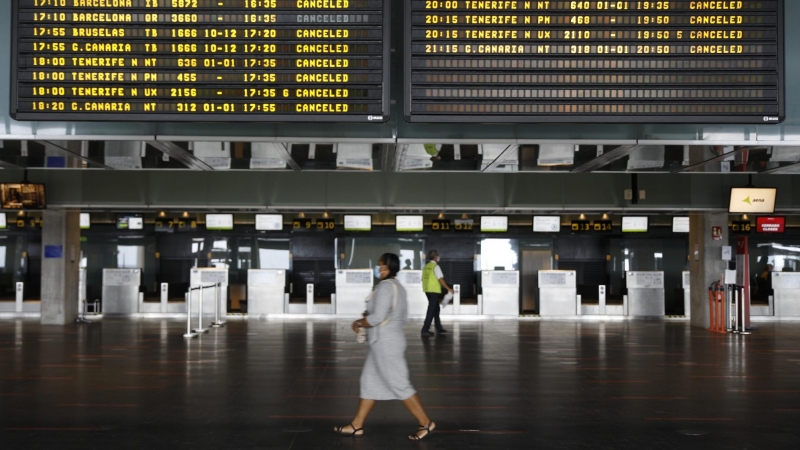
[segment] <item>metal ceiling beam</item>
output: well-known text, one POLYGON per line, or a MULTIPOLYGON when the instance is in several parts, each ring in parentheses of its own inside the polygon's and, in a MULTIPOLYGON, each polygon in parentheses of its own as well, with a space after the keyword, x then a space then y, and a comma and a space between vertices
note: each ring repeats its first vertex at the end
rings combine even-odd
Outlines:
POLYGON ((4 169, 21 170, 25 170, 25 167, 20 166, 15 164, 0 160, 0 167, 4 169))
POLYGON ((724 154, 699 163, 682 168, 677 168, 670 171, 672 173, 678 173, 691 172, 697 169, 711 164, 715 162, 723 161, 727 159, 737 155, 745 151, 754 149, 758 147, 748 146, 736 148, 732 151, 724 154))
POLYGON ((487 166, 482 172, 491 172, 504 162, 507 156, 512 153, 518 150, 519 145, 513 144, 507 147, 502 151, 500 155, 487 166))
POLYGON ((147 144, 152 146, 172 158, 182 163, 188 168, 193 170, 210 171, 214 170, 212 167, 196 157, 191 153, 183 149, 173 142, 163 141, 146 141, 147 144))
POLYGON ((280 151, 287 164, 291 167, 293 171, 301 171, 300 167, 297 163, 292 157, 289 151, 286 143, 279 143, 280 151))
POLYGON ((603 167, 629 155, 641 147, 638 145, 623 145, 612 150, 604 152, 603 154, 582 165, 575 168, 570 171, 572 173, 584 173, 596 171, 603 167))
POLYGON ((785 166, 779 167, 759 172, 759 174, 774 174, 791 173, 795 173, 800 171, 800 162, 796 162, 785 166))
POLYGON ((92 160, 68 149, 50 141, 33 141, 43 145, 47 149, 63 154, 66 156, 73 157, 78 159, 89 164, 96 165, 108 170, 114 170, 114 168, 98 162, 92 160))
POLYGON ((394 172, 398 169, 395 165, 396 159, 397 145, 389 144, 382 144, 381 159, 381 167, 382 171, 387 172, 394 172))

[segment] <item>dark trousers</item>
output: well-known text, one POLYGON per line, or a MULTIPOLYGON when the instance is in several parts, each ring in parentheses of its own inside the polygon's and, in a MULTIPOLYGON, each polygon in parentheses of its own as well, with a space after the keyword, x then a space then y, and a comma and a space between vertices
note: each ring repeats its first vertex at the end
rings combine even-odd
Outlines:
POLYGON ((429 293, 425 292, 428 300, 428 307, 425 320, 421 332, 429 332, 432 321, 435 321, 435 328, 438 332, 443 329, 440 319, 440 294, 434 293, 429 293))

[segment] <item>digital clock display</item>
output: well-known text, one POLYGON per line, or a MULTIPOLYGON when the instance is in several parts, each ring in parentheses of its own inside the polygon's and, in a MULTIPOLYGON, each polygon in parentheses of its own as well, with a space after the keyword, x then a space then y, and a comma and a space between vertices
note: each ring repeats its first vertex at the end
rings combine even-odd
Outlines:
POLYGON ((105 120, 385 122, 389 113, 390 13, 385 1, 381 0, 13 0, 11 115, 18 120, 105 120))
POLYGON ((412 122, 573 122, 778 123, 784 119, 784 0, 698 1, 538 1, 412 0, 405 2, 405 117, 412 122))

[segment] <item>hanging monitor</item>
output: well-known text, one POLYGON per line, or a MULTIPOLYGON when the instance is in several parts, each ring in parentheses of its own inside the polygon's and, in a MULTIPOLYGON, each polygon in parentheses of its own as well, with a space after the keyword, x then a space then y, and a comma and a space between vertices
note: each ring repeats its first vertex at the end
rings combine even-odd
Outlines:
POLYGON ((690 233, 690 218, 687 216, 672 217, 672 233, 690 233))
POLYGON ((533 232, 550 233, 556 233, 560 231, 561 220, 560 216, 533 216, 533 232))
POLYGON ((0 229, 4 230, 7 229, 7 221, 6 214, 4 213, 0 213, 0 229))
POLYGON ((233 216, 232 214, 206 214, 205 221, 207 230, 233 230, 234 225, 233 216))
POLYGON ((491 233, 498 232, 508 232, 508 216, 481 216, 481 232, 485 233, 487 232, 491 233))
POLYGON ((255 219, 255 229, 258 231, 281 231, 283 228, 283 214, 256 214, 255 219))
POLYGON ((143 230, 143 217, 140 215, 123 215, 117 217, 116 228, 120 230, 143 230))
POLYGON ((84 230, 86 229, 90 229, 91 227, 91 218, 90 213, 80 213, 79 223, 80 229, 84 230))
POLYGON ((371 215, 344 215, 344 227, 345 231, 371 231, 371 215))
POLYGON ((729 213, 744 214, 770 214, 774 213, 777 194, 777 188, 754 188, 747 187, 743 188, 731 188, 729 207, 729 213))
POLYGON ((785 232, 785 217, 780 217, 769 216, 765 217, 757 217, 756 222, 756 229, 757 233, 776 234, 780 234, 785 232))
POLYGON ((623 216, 622 219, 622 233, 647 233, 649 229, 649 222, 648 217, 644 216, 623 216))
POLYGON ((422 232, 424 228, 424 220, 422 215, 396 215, 396 231, 401 232, 422 232))

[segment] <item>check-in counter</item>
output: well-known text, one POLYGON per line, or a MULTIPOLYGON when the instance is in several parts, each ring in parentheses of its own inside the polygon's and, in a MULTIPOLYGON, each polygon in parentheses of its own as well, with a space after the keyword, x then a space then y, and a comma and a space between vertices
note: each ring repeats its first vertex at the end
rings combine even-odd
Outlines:
POLYGON ((288 297, 286 293, 287 272, 284 270, 260 269, 248 269, 247 296, 247 307, 248 315, 253 316, 261 316, 273 314, 281 314, 285 313, 285 305, 288 297))
POLYGON ((495 315, 505 315, 518 316, 520 311, 519 289, 520 285, 519 280, 519 271, 481 271, 481 282, 482 294, 480 302, 482 305, 482 310, 481 314, 490 316, 495 315))
POLYGON ((630 271, 626 273, 626 279, 628 294, 628 308, 627 315, 633 317, 665 317, 665 309, 664 274, 662 271, 646 271, 638 272, 630 271))
POLYGON ((104 314, 136 314, 140 312, 140 299, 141 269, 118 269, 103 269, 102 288, 102 310, 104 314))
MULTIPOLYGON (((427 312, 428 303, 426 294, 423 290, 422 281, 422 270, 403 270, 397 273, 396 278, 405 289, 408 307, 408 314, 412 316, 425 316, 427 312)), ((441 310, 444 315, 446 308, 441 310)), ((452 310, 452 307, 448 309, 452 310)))
POLYGON ((779 318, 800 318, 800 272, 773 272, 772 277, 774 317, 779 318))
POLYGON ((572 317, 578 315, 580 304, 577 297, 576 271, 566 270, 540 270, 538 273, 539 297, 539 315, 542 317, 572 317))
POLYGON ((691 305, 690 301, 691 295, 690 291, 691 281, 690 272, 686 271, 682 271, 682 276, 683 299, 684 307, 684 315, 687 319, 691 317, 691 305))
MULTIPOLYGON (((219 291, 220 316, 223 317, 227 314, 228 294, 228 269, 224 268, 192 268, 190 272, 190 287, 194 288, 213 285, 217 283, 221 284, 219 291)), ((209 287, 204 289, 202 294, 203 302, 203 315, 211 316, 215 315, 215 288, 209 287)), ((200 290, 195 290, 191 292, 190 298, 192 314, 194 314, 198 311, 201 294, 200 290)))
POLYGON ((366 301, 373 289, 373 271, 369 269, 353 269, 349 270, 341 269, 336 271, 335 283, 336 283, 336 315, 359 316, 366 310, 366 301))

